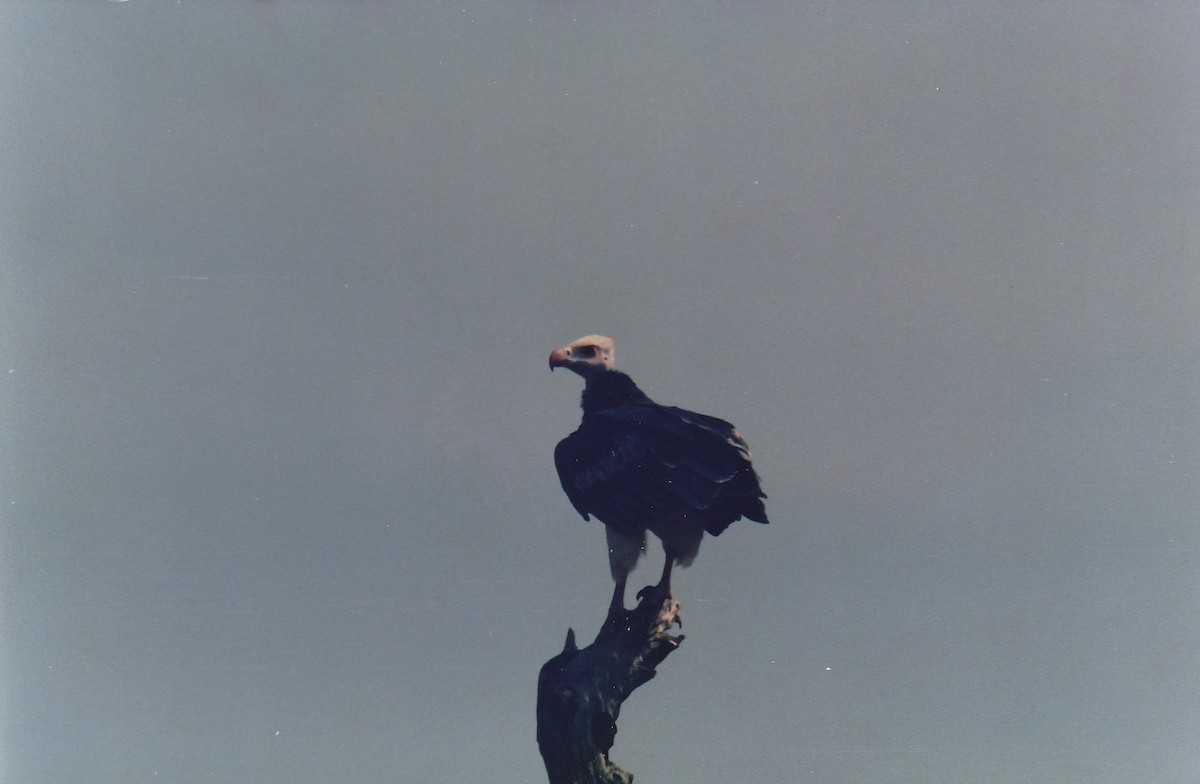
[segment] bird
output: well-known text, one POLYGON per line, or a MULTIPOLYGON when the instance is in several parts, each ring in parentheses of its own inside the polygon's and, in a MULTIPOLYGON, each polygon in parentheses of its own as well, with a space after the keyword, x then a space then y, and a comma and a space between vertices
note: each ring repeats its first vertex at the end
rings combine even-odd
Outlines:
POLYGON ((733 425, 721 419, 652 401, 627 374, 615 369, 615 341, 606 335, 588 335, 550 353, 550 370, 563 367, 581 376, 585 385, 581 397, 582 421, 578 429, 557 444, 553 457, 565 495, 585 521, 593 516, 605 524, 610 570, 615 584, 609 614, 623 613, 626 579, 645 550, 647 530, 660 540, 666 557, 659 584, 647 589, 669 598, 672 565, 689 566, 695 559, 705 532, 715 537, 740 518, 768 524, 760 480, 753 467, 748 444, 733 425))

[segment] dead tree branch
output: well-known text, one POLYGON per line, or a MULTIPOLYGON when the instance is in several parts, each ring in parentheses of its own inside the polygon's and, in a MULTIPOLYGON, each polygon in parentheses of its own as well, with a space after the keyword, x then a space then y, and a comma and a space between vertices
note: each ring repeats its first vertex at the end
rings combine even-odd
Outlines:
POLYGON ((679 601, 649 588, 635 610, 611 615, 591 645, 581 650, 576 647, 573 629, 568 631, 564 650, 544 664, 539 674, 537 708, 537 739, 551 784, 630 784, 634 776, 611 763, 607 755, 615 739, 620 705, 634 690, 655 677, 655 667, 680 644, 685 637, 668 633, 679 622, 679 601))

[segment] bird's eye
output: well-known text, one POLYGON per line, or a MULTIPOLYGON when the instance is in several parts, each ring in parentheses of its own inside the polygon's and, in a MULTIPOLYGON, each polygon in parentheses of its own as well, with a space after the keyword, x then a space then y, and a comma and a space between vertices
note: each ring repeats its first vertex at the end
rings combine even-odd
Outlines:
POLYGON ((585 346, 580 346, 575 348, 574 353, 581 358, 591 358, 595 356, 596 350, 596 346, 587 345, 585 346))

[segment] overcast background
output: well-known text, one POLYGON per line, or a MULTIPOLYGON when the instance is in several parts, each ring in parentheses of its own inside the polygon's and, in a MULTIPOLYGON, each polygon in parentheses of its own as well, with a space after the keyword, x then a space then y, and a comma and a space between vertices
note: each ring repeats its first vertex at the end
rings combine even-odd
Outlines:
MULTIPOLYGON (((660 2, 7 2, 0 8, 3 486, 0 779, 10 782, 540 782, 546 779, 534 739, 535 675, 573 626, 587 643, 600 625, 611 588, 600 525, 579 520, 557 484, 551 450, 578 423, 579 378, 546 370, 549 350, 592 331, 616 336, 619 362, 654 398, 733 420, 752 444, 773 524, 736 524, 676 578, 688 641, 624 707, 613 758, 645 782, 1194 784, 1200 774, 1200 422, 1200 9, 1194 4, 660 2)), ((661 562, 657 546, 631 586, 654 582, 661 562)))

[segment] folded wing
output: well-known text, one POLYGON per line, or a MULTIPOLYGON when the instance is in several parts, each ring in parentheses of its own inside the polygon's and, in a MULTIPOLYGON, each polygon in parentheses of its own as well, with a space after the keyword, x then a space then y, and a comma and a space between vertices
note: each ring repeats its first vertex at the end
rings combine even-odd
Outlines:
POLYGON ((591 515, 616 528, 631 531, 654 528, 670 520, 691 519, 716 536, 740 516, 763 523, 768 522, 761 499, 765 497, 751 465, 747 445, 729 422, 678 408, 653 404, 617 407, 589 414, 579 429, 557 446, 555 457, 560 479, 568 498, 586 520, 591 515))

